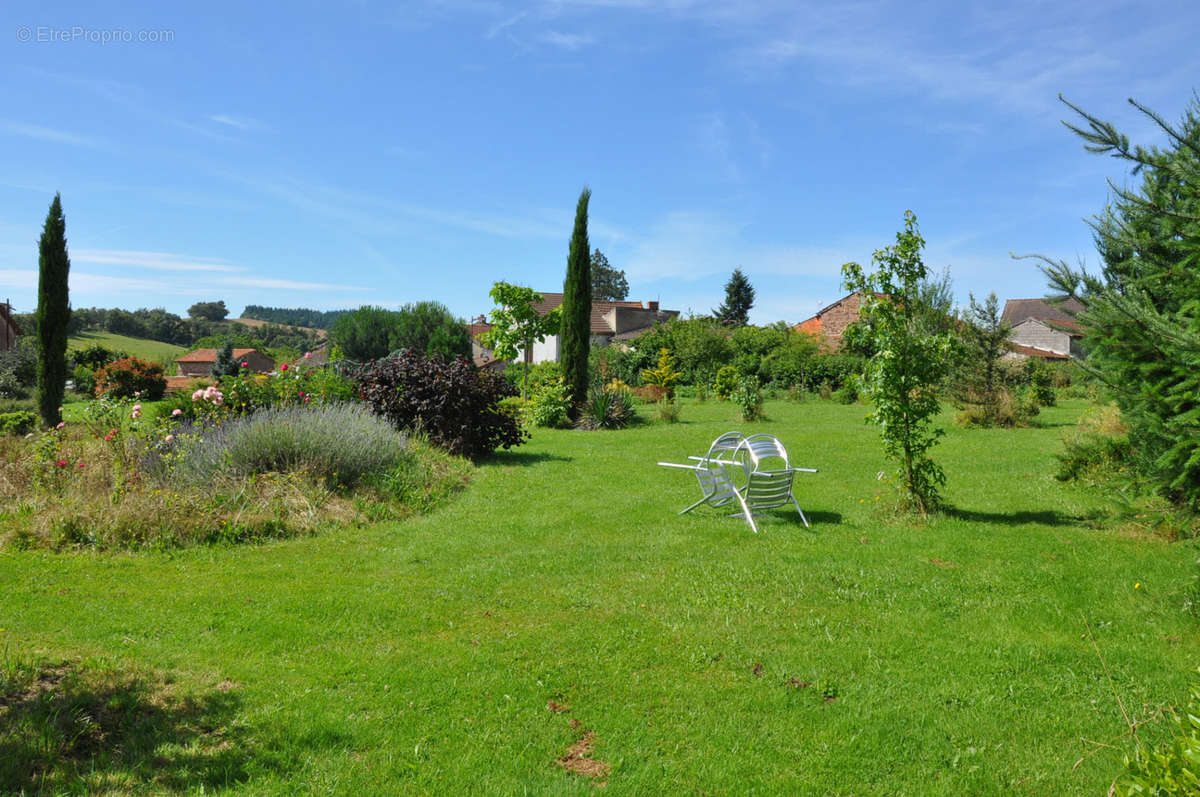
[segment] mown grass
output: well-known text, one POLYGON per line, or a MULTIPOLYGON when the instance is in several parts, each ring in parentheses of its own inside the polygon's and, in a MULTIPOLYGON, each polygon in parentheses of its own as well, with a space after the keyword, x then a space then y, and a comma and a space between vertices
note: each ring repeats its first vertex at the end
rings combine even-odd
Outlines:
POLYGON ((123 351, 130 355, 151 361, 173 366, 174 359, 188 350, 184 347, 164 342, 99 331, 84 331, 68 337, 68 351, 74 351, 98 344, 112 351, 123 351))
POLYGON ((0 643, 47 662, 97 656, 139 670, 166 671, 190 689, 236 683, 237 758, 221 767, 145 788, 256 793, 592 793, 596 781, 567 772, 557 761, 590 730, 592 758, 608 763, 606 793, 816 794, 1101 794, 1120 771, 1126 727, 1117 697, 1134 717, 1185 697, 1200 650, 1196 619, 1183 611, 1197 548, 1108 527, 1102 496, 1051 479, 1059 434, 1080 412, 1077 401, 1042 412, 1040 429, 961 430, 951 427, 935 454, 951 478, 944 494, 954 510, 923 527, 892 517, 876 432, 861 423, 865 407, 767 402, 768 421, 743 425, 733 405, 684 403, 681 423, 596 432, 538 430, 530 444, 480 465, 468 490, 452 505, 413 520, 261 545, 121 555, 0 553, 0 643), (761 533, 714 513, 675 514, 696 493, 694 478, 653 464, 701 452, 717 434, 735 428, 778 433, 798 464, 822 469, 797 484, 812 529, 782 509, 763 521, 761 533))

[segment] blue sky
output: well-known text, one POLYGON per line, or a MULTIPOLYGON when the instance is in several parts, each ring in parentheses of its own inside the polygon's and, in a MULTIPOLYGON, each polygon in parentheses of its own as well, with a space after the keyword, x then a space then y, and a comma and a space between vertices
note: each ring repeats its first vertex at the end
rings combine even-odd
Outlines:
POLYGON ((1181 115, 1200 73, 1200 3, 1181 2, 777 2, 773 0, 562 0, 527 3, 460 0, 377 2, 279 4, 171 3, 76 4, 6 3, 0 43, 0 294, 25 312, 36 303, 36 241, 51 197, 61 190, 67 217, 74 306, 165 307, 180 314, 194 301, 224 299, 236 315, 248 303, 325 309, 437 299, 465 318, 489 310, 489 285, 499 279, 560 291, 576 197, 585 183, 593 189, 590 238, 629 279, 632 299, 660 299, 664 307, 702 313, 718 304, 731 269, 740 265, 759 292, 752 321, 801 320, 841 295, 840 266, 891 242, 907 208, 917 212, 931 269, 949 267, 959 299, 995 290, 1002 299, 1043 295, 1045 285, 1033 262, 1010 260, 1013 250, 1096 261, 1085 219, 1106 202, 1106 177, 1126 181, 1121 163, 1087 153, 1059 121, 1069 116, 1058 92, 1148 144, 1162 139, 1124 100, 1132 96, 1174 120, 1181 115))

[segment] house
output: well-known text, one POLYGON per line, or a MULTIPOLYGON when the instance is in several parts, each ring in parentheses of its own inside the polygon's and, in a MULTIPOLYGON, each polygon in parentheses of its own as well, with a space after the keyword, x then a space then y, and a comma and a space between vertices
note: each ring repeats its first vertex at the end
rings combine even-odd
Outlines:
MULTIPOLYGON (((631 301, 597 301, 592 304, 590 316, 590 344, 602 346, 622 343, 635 339, 648 331, 656 324, 678 317, 680 313, 676 310, 661 310, 658 301, 639 302, 631 301)), ((534 364, 550 361, 558 361, 560 354, 560 336, 553 335, 534 345, 531 352, 524 353, 524 361, 534 364)), ((477 366, 490 367, 495 361, 490 350, 478 344, 477 336, 489 328, 482 316, 469 326, 473 350, 473 358, 477 366)), ((539 314, 545 315, 562 304, 563 293, 542 293, 543 300, 533 306, 539 314)))
MULTIPOLYGON (((218 350, 209 348, 192 351, 176 359, 180 377, 210 377, 216 361, 218 350)), ((274 361, 254 348, 234 348, 233 353, 234 361, 247 363, 250 370, 262 373, 273 371, 275 367, 274 361)))
POLYGON ((0 352, 10 350, 15 346, 17 337, 23 334, 21 329, 13 317, 11 302, 7 301, 0 305, 0 352))
POLYGON ((1080 359, 1085 355, 1079 343, 1082 336, 1081 328, 1075 317, 1084 307, 1073 298, 1061 303, 1051 303, 1041 299, 1011 299, 1006 301, 1002 318, 1011 328, 1009 358, 1021 359, 1032 356, 1047 359, 1065 360, 1072 358, 1080 359))
POLYGON ((835 350, 839 347, 845 330, 850 324, 858 320, 862 303, 861 292, 854 292, 821 309, 813 316, 793 326, 793 330, 810 334, 821 338, 825 348, 835 350))

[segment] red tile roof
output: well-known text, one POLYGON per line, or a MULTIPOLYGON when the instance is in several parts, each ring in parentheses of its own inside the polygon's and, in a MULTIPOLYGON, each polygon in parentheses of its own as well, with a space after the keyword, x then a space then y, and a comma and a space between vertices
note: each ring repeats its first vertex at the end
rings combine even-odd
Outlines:
MULTIPOLYGON (((174 362, 180 362, 215 363, 218 351, 209 347, 208 349, 198 349, 176 358, 174 362)), ((247 355, 251 353, 258 353, 256 348, 235 348, 232 356, 236 359, 247 355)))

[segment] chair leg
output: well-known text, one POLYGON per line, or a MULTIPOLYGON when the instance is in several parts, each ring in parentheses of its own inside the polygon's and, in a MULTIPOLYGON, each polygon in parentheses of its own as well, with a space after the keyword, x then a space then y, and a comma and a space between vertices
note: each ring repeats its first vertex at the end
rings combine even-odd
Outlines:
POLYGON ((707 496, 695 502, 679 512, 678 515, 683 515, 704 503, 707 499, 707 496))
POLYGON ((794 496, 792 494, 792 500, 806 527, 807 528, 811 528, 810 524, 805 515, 794 496))
POLYGON ((743 511, 745 518, 751 527, 754 533, 758 533, 758 529, 753 519, 753 517, 744 498, 740 492, 735 491, 734 493, 737 497, 743 511))

